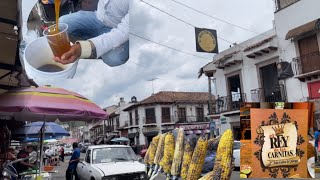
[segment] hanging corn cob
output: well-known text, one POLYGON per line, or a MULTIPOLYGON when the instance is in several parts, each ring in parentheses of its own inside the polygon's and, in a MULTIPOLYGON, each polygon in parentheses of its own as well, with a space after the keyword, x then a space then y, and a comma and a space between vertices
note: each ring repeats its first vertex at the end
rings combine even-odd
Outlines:
MULTIPOLYGON (((213 171, 212 171, 208 173, 204 176, 199 179, 200 180, 213 180, 213 171)), ((214 179, 215 179, 215 178, 214 177, 214 179)))
POLYGON ((186 180, 189 166, 192 158, 193 152, 197 142, 198 137, 196 135, 192 134, 193 135, 190 135, 185 138, 184 149, 183 161, 181 169, 181 178, 184 180, 186 180))
POLYGON ((151 176, 153 176, 160 171, 161 171, 160 162, 163 157, 164 153, 164 147, 166 134, 162 134, 161 136, 160 134, 160 139, 157 147, 156 154, 154 160, 155 167, 151 176))
POLYGON ((201 173, 205 158, 208 144, 207 138, 202 136, 203 137, 200 137, 198 141, 192 156, 191 162, 189 167, 187 176, 187 180, 195 180, 199 178, 201 174, 201 173))
POLYGON ((144 158, 144 161, 146 165, 146 170, 145 168, 146 175, 148 172, 148 168, 149 156, 150 152, 149 154, 150 150, 150 148, 148 148, 144 158))
POLYGON ((184 151, 183 149, 184 145, 184 130, 183 128, 179 128, 178 131, 178 133, 176 141, 174 154, 173 161, 171 169, 171 174, 173 177, 173 179, 177 179, 178 176, 180 176, 182 160, 184 151))
POLYGON ((233 155, 233 143, 234 141, 232 131, 228 128, 223 134, 220 140, 215 160, 213 171, 206 175, 204 179, 203 180, 211 179, 218 180, 229 180, 233 169, 232 167, 233 155))
POLYGON ((170 180, 170 174, 173 158, 174 154, 175 144, 174 136, 172 132, 170 132, 166 135, 165 139, 164 150, 164 154, 162 160, 160 161, 160 165, 163 169, 165 174, 167 175, 167 179, 169 178, 170 180))
POLYGON ((182 166, 181 173, 181 178, 184 180, 187 178, 187 172, 189 167, 190 161, 191 163, 192 155, 193 151, 191 147, 190 142, 186 141, 186 143, 184 149, 184 153, 182 166))
POLYGON ((158 135, 154 137, 153 138, 148 150, 150 149, 148 161, 147 165, 148 164, 150 168, 148 174, 150 178, 153 168, 155 155, 159 141, 160 137, 160 135, 158 135))

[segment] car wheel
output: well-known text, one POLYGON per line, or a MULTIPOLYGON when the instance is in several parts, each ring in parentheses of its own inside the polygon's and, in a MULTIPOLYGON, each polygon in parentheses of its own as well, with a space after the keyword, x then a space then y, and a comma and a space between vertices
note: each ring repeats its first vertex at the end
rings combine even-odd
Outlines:
POLYGON ((93 177, 91 177, 90 180, 95 180, 95 178, 93 177))

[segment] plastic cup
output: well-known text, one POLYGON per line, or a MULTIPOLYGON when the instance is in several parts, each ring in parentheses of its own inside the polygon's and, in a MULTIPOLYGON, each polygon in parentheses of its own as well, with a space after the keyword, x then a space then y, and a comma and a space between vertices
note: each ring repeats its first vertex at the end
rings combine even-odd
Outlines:
POLYGON ((67 32, 68 26, 67 24, 63 23, 59 23, 59 31, 56 32, 56 25, 52 25, 45 29, 43 33, 44 36, 46 37, 54 56, 59 57, 60 57, 65 53, 70 50, 71 46, 70 47, 70 42, 69 37, 67 32))

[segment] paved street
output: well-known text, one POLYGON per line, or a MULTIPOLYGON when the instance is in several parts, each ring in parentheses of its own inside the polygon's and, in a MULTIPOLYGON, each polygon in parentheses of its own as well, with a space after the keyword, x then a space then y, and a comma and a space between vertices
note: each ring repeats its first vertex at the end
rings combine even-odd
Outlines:
MULTIPOLYGON (((54 180, 64 180, 65 178, 65 173, 68 163, 68 162, 70 158, 70 156, 66 156, 65 158, 65 162, 60 162, 59 166, 55 166, 54 170, 58 173, 55 173, 52 178, 54 180)), ((234 171, 232 174, 231 180, 232 179, 236 179, 234 180, 240 179, 239 176, 239 171, 234 171)), ((157 180, 165 180, 165 176, 164 174, 160 174, 156 179, 157 180)), ((85 157, 84 156, 84 153, 81 153, 81 158, 85 157)))

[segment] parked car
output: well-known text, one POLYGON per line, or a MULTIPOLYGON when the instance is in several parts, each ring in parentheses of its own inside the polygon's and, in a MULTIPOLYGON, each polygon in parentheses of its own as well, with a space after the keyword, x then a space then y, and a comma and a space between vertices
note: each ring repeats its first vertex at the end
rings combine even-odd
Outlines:
POLYGON ((98 180, 128 179, 132 179, 148 180, 147 176, 145 172, 145 165, 140 162, 130 146, 120 145, 97 145, 93 146, 89 146, 85 156, 84 161, 78 162, 77 171, 78 176, 82 180, 92 180, 90 179, 98 180))
POLYGON ((65 147, 64 150, 64 154, 67 156, 72 155, 73 151, 74 150, 70 147, 65 147))
POLYGON ((233 151, 233 155, 235 159, 234 158, 234 163, 235 167, 240 167, 240 150, 241 142, 239 141, 234 141, 233 151))

